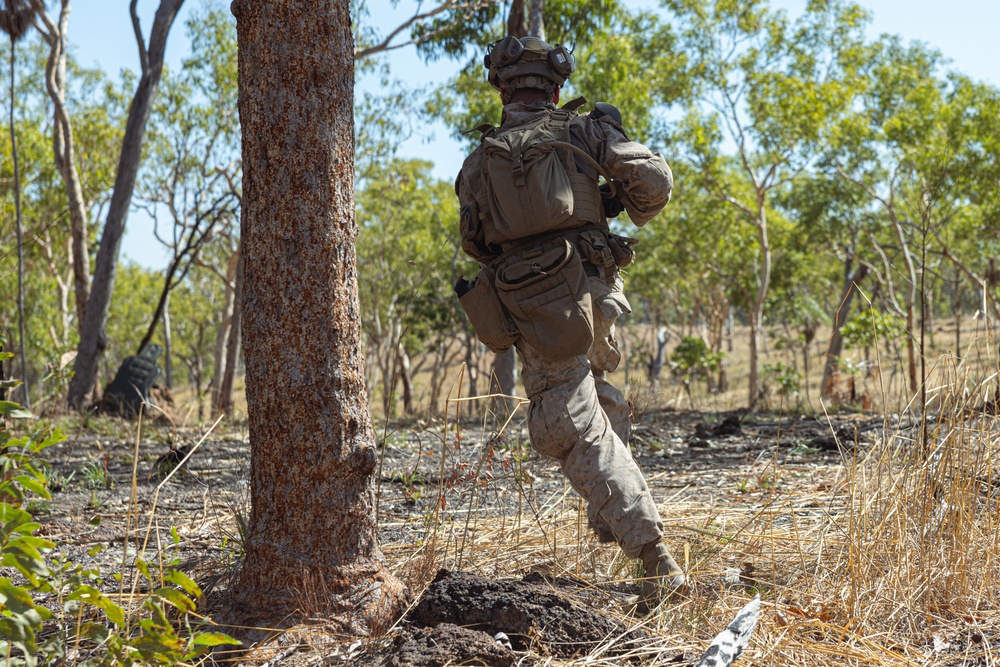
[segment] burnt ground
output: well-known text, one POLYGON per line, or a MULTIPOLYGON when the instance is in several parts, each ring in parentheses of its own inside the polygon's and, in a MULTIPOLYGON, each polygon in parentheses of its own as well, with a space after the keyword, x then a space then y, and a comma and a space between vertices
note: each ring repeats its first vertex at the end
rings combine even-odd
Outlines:
MULTIPOLYGON (((501 435, 481 423, 461 422, 457 428, 434 421, 402 423, 381 434, 380 540, 394 571, 417 592, 428 591, 387 644, 336 646, 314 665, 337 658, 340 662, 443 665, 460 658, 471 664, 507 665, 524 656, 578 656, 614 635, 626 647, 643 643, 643 633, 621 624, 620 603, 636 590, 621 568, 589 567, 582 576, 572 576, 573 564, 554 558, 545 527, 554 517, 554 500, 580 508, 554 463, 529 451, 523 424, 514 419, 501 435), (542 527, 536 546, 526 523, 542 527), (510 649, 492 639, 497 632, 506 633, 510 649), (503 541, 519 536, 517 547, 503 541)), ((214 430, 169 480, 163 480, 178 458, 203 438, 204 430, 144 425, 136 446, 135 423, 97 419, 47 451, 55 492, 50 502, 33 505, 43 536, 61 543, 60 550, 75 561, 123 574, 123 585, 106 575, 104 586, 108 592, 128 591, 137 552, 150 561, 177 562, 210 592, 223 588, 239 559, 238 515, 247 516, 249 448, 245 429, 214 430)), ((665 502, 668 540, 715 525, 685 517, 670 521, 672 507, 682 508, 686 499, 711 495, 732 504, 775 491, 777 471, 796 479, 796 489, 828 489, 842 462, 881 433, 883 419, 856 415, 823 418, 735 413, 667 412, 646 413, 636 428, 632 447, 662 508, 665 502)), ((700 593, 711 597, 728 579, 752 586, 754 564, 734 562, 723 577, 694 578, 700 593)), ((310 646, 293 642, 290 648, 260 653, 256 661, 290 659, 310 646)), ((696 656, 697 646, 674 650, 673 659, 683 662, 696 656)), ((581 542, 616 560, 578 527, 581 542)))

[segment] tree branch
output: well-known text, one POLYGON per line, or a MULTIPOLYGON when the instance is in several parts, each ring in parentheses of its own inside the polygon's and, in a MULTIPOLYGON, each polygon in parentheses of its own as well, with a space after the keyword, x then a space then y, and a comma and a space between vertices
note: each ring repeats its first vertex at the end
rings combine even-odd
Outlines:
POLYGON ((413 39, 393 45, 392 41, 401 33, 415 24, 450 10, 480 9, 493 4, 499 0, 481 0, 477 2, 460 3, 453 0, 448 0, 435 8, 425 13, 417 13, 399 25, 381 42, 372 46, 354 50, 354 60, 361 60, 377 53, 395 50, 413 44, 420 44, 439 34, 441 30, 431 32, 421 38, 413 39))
POLYGON ((148 74, 149 64, 148 54, 144 37, 141 28, 137 12, 137 0, 131 0, 130 5, 130 14, 134 32, 138 48, 142 75, 148 74))

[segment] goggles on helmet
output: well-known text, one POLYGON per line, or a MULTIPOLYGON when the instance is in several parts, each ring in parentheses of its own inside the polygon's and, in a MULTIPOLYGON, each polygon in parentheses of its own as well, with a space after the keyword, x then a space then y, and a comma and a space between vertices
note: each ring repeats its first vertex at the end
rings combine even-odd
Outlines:
POLYGON ((509 36, 488 46, 489 50, 484 59, 484 65, 488 71, 489 82, 496 88, 500 88, 500 82, 527 74, 536 74, 548 78, 558 85, 562 85, 575 69, 575 60, 571 51, 562 45, 551 46, 538 38, 528 37, 523 41, 513 36, 509 36))

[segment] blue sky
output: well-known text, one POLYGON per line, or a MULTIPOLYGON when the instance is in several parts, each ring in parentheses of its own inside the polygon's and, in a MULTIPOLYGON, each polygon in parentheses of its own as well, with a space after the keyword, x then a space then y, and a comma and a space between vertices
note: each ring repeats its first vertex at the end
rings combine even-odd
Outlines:
MULTIPOLYGON (((883 33, 899 34, 908 40, 922 41, 939 49, 951 62, 950 67, 974 78, 1000 86, 1000 39, 996 36, 1000 22, 1000 0, 857 0, 874 14, 869 34, 873 37, 883 33)), ((113 76, 123 68, 138 69, 138 56, 128 11, 128 0, 74 2, 69 32, 75 55, 82 64, 89 66, 99 65, 113 76)), ((452 180, 464 156, 462 147, 450 138, 447 129, 440 125, 418 126, 416 134, 403 145, 401 152, 406 157, 434 157, 436 177, 452 180)), ((411 86, 430 85, 447 80, 459 67, 459 63, 441 62, 425 64, 410 47, 393 52, 389 57, 392 75, 411 86)), ((165 255, 152 240, 151 221, 141 214, 133 212, 130 216, 123 245, 124 255, 150 268, 163 268, 166 263, 165 255)), ((166 58, 170 67, 177 68, 188 49, 183 22, 204 0, 187 0, 168 42, 166 58)), ((370 0, 372 18, 382 27, 391 28, 409 16, 417 4, 412 0, 400 0, 395 10, 389 0, 370 0)), ((140 19, 147 36, 158 0, 139 0, 140 19)), ((786 10, 793 16, 801 12, 807 0, 772 0, 772 5, 786 10)), ((638 8, 656 8, 656 0, 636 0, 630 4, 638 8)), ((363 89, 376 85, 372 80, 359 79, 358 85, 363 89)))

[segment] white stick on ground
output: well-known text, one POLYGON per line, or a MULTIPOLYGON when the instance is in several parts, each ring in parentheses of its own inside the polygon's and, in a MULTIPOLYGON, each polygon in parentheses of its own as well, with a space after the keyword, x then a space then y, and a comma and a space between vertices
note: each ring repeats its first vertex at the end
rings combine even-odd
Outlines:
POLYGON ((692 667, 727 667, 733 664, 747 645, 760 616, 760 598, 758 594, 739 612, 735 618, 715 639, 700 659, 692 667))

